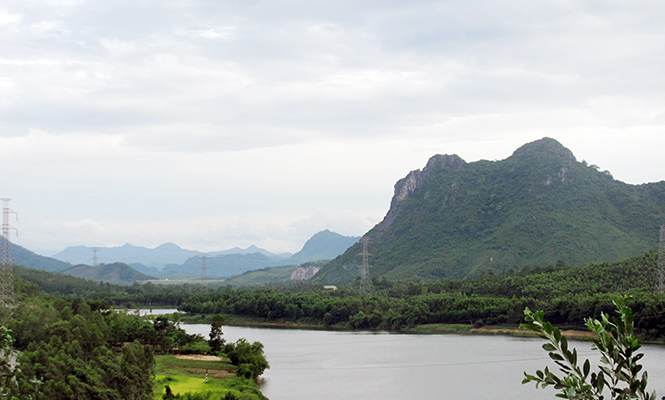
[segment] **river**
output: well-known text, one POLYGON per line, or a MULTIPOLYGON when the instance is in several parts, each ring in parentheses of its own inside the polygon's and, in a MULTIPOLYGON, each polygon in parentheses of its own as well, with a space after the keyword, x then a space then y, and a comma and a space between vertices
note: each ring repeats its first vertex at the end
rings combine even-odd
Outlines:
MULTIPOLYGON (((263 393, 271 400, 367 400, 444 399, 494 400, 499 399, 524 400, 555 399, 553 388, 535 389, 535 384, 521 385, 523 371, 533 372, 546 366, 555 367, 541 348, 543 340, 498 336, 470 335, 410 335, 381 333, 292 330, 224 326, 224 336, 228 342, 244 337, 251 342, 258 341, 264 343, 266 356, 271 366, 264 374, 263 393)), ((645 355, 642 363, 649 372, 649 390, 656 390, 662 397, 665 393, 665 347, 647 345, 643 347, 645 355)), ((590 342, 572 342, 580 354, 580 358, 598 358, 590 348, 590 342)), ((210 325, 182 324, 187 333, 197 333, 207 337, 210 325)))

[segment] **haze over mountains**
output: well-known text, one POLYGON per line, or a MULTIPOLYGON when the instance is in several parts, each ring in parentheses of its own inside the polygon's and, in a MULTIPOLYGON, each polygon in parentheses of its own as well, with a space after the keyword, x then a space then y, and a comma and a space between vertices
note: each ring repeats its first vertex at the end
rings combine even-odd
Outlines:
MULTIPOLYGON (((487 271, 504 271, 528 265, 535 266, 552 265, 558 262, 576 265, 597 261, 611 261, 638 255, 655 247, 660 225, 665 223, 665 181, 638 185, 631 185, 615 180, 608 171, 599 171, 597 166, 577 161, 572 152, 553 139, 546 138, 521 146, 506 160, 466 162, 456 155, 434 155, 422 170, 413 171, 396 183, 390 209, 383 220, 364 236, 370 239, 370 275, 398 279, 461 279, 487 271)), ((358 279, 361 245, 356 244, 321 270, 313 279, 322 283, 350 282, 358 279)))
MULTIPOLYGON (((489 271, 501 272, 528 265, 539 266, 561 263, 576 265, 600 261, 612 261, 637 255, 655 248, 660 225, 665 224, 665 181, 636 185, 627 184, 614 179, 608 171, 599 171, 597 166, 577 161, 572 152, 553 139, 545 138, 520 147, 506 160, 466 162, 456 155, 434 155, 422 170, 415 170, 396 183, 390 209, 382 221, 364 235, 370 240, 370 276, 397 279, 462 279, 489 271)), ((261 269, 331 259, 312 279, 317 282, 331 285, 358 280, 361 248, 357 237, 347 237, 325 230, 314 235, 297 254, 274 254, 252 246, 246 250, 237 248, 207 254, 208 277, 221 278, 261 269)), ((101 249, 101 260, 106 263, 123 262, 144 274, 161 278, 195 279, 201 276, 201 254, 167 242, 153 250, 129 245, 101 249)), ((59 272, 71 267, 71 263, 91 264, 92 251, 89 247, 69 247, 55 256, 61 260, 38 256, 24 249, 14 250, 16 262, 28 266, 59 272)), ((272 282, 287 274, 287 270, 267 271, 254 273, 259 281, 272 282)))
MULTIPOLYGON (((15 263, 33 268, 68 274, 88 279, 116 283, 158 278, 181 279, 197 279, 201 277, 202 253, 192 250, 183 249, 172 243, 167 243, 152 249, 127 244, 117 247, 98 248, 99 262, 104 265, 92 267, 93 248, 82 246, 72 246, 57 254, 53 258, 41 256, 19 246, 12 244, 15 263)), ((358 240, 358 237, 348 237, 326 230, 316 234, 305 243, 302 250, 295 254, 275 254, 254 246, 243 249, 238 248, 206 254, 207 276, 211 278, 220 278, 241 274, 247 271, 276 266, 291 265, 334 258, 358 240)))
MULTIPOLYGON (((116 247, 98 247, 98 255, 100 262, 106 263, 121 262, 129 264, 134 263, 139 263, 149 267, 161 269, 167 264, 181 264, 189 258, 193 257, 202 253, 197 251, 184 249, 173 243, 165 243, 153 249, 131 245, 128 243, 124 245, 116 247)), ((84 246, 71 246, 51 257, 73 265, 84 264, 92 265, 93 259, 93 248, 84 246)))

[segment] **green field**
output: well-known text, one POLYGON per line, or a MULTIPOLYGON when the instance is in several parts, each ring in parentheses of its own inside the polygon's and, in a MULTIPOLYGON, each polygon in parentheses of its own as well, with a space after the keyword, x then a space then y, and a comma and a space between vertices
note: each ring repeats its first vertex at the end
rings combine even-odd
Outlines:
POLYGON ((183 359, 170 355, 156 357, 156 371, 154 394, 154 399, 162 399, 168 385, 174 395, 194 394, 198 396, 193 399, 220 400, 225 398, 229 392, 238 399, 247 400, 260 400, 265 398, 260 392, 257 383, 250 379, 236 377, 235 373, 236 367, 232 365, 226 360, 220 358, 219 361, 183 359))

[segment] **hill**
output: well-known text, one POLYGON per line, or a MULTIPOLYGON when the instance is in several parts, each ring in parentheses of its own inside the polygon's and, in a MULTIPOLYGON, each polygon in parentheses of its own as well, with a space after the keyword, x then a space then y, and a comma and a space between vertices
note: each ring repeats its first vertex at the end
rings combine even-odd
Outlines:
POLYGON ((344 236, 329 230, 325 230, 315 234, 308 240, 300 251, 296 253, 288 259, 289 263, 296 265, 302 263, 332 259, 344 253, 347 249, 358 241, 360 237, 354 237, 344 236))
MULTIPOLYGON (((139 263, 149 267, 161 269, 167 264, 180 264, 184 262, 189 258, 201 253, 197 251, 184 249, 173 243, 165 243, 153 249, 127 244, 122 246, 114 247, 99 247, 99 257, 103 262, 108 263, 120 262, 125 263, 139 263)), ((91 263, 93 255, 93 248, 84 246, 70 246, 61 252, 54 255, 53 258, 75 265, 82 264, 91 263)))
MULTIPOLYGON (((350 246, 357 241, 358 237, 348 237, 326 230, 312 236, 298 253, 272 253, 253 245, 245 249, 237 247, 227 250, 207 253, 208 277, 226 277, 241 274, 247 271, 261 269, 267 267, 294 265, 333 258, 341 254, 350 246)), ((108 264, 116 262, 126 263, 141 273, 159 278, 178 279, 193 279, 201 277, 201 252, 183 249, 172 243, 165 243, 153 249, 126 244, 119 247, 98 247, 100 259, 108 264)), ((92 261, 93 248, 84 246, 70 246, 53 257, 61 261, 49 270, 57 271, 69 268, 73 265, 88 264, 92 261)))
POLYGON ((56 294, 60 296, 75 295, 87 297, 92 294, 107 293, 114 293, 126 291, 127 287, 105 284, 107 283, 94 282, 73 276, 25 267, 18 265, 14 265, 13 270, 15 275, 40 287, 45 293, 56 294))
MULTIPOLYGON (((207 258, 206 261, 207 277, 214 278, 227 277, 244 273, 244 272, 264 268, 268 266, 275 266, 275 261, 258 252, 250 254, 225 254, 207 258)), ((182 265, 167 265, 162 272, 162 276, 171 279, 193 279, 201 277, 202 261, 200 257, 192 257, 184 262, 182 265)))
MULTIPOLYGON (((13 264, 20 265, 36 269, 54 272, 59 272, 71 267, 71 265, 56 259, 39 255, 18 245, 11 243, 12 260, 13 264)), ((0 246, 4 242, 5 238, 0 236, 0 246)))
POLYGON ((293 254, 289 253, 273 253, 266 250, 258 247, 253 244, 245 249, 239 247, 235 247, 231 249, 227 250, 207 253, 209 255, 213 256, 235 254, 247 254, 260 253, 271 259, 278 260, 290 258, 289 257, 293 254))
MULTIPOLYGON (((255 283, 249 284, 264 284, 266 279, 271 282, 275 279, 273 275, 274 271, 264 270, 265 268, 283 266, 295 266, 305 263, 331 259, 341 254, 359 239, 358 238, 345 236, 325 230, 314 234, 305 244, 299 252, 288 257, 288 253, 276 254, 268 252, 255 246, 251 246, 246 249, 236 248, 224 251, 208 253, 211 257, 206 258, 207 276, 211 278, 229 277, 242 274, 248 271, 263 270, 268 273, 265 278, 261 273, 251 276, 257 278, 255 283)), ((138 264, 131 265, 141 272, 162 278, 175 279, 196 279, 201 277, 202 261, 200 255, 188 259, 181 264, 167 264, 161 272, 138 264)))
POLYGON ((248 271, 242 274, 228 278, 224 281, 224 285, 229 285, 233 287, 256 286, 263 286, 274 285, 279 283, 288 281, 290 276, 299 267, 294 265, 289 265, 285 266, 269 267, 256 270, 248 271))
POLYGON ((128 265, 123 263, 115 263, 111 264, 104 264, 97 266, 78 265, 60 272, 63 274, 69 275, 89 280, 96 281, 106 282, 114 284, 125 285, 130 284, 136 281, 155 279, 154 277, 143 274, 135 270, 128 265))
MULTIPOLYGON (((553 265, 558 262, 575 265, 626 258, 654 249, 660 224, 665 223, 665 182, 631 185, 615 180, 608 171, 599 171, 596 166, 577 161, 572 152, 553 139, 545 138, 521 147, 505 160, 466 162, 457 155, 434 155, 422 170, 413 171, 396 183, 390 209, 382 221, 365 235, 370 241, 370 275, 396 279, 461 279, 477 275, 484 270, 505 271, 528 265, 535 266, 553 265)), ((354 281, 359 275, 361 245, 356 244, 321 270, 313 279, 322 283, 337 283, 354 281)))

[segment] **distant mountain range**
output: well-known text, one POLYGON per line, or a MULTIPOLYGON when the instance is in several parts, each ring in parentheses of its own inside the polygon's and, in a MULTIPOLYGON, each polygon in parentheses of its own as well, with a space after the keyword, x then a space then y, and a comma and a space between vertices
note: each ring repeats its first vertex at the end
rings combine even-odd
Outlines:
MULTIPOLYGON (((196 279, 202 276, 202 253, 192 250, 183 249, 172 243, 166 243, 153 249, 126 244, 122 246, 98 248, 100 266, 92 267, 93 248, 82 246, 69 247, 52 258, 41 256, 12 243, 14 263, 38 269, 68 274, 88 279, 121 284, 131 283, 135 281, 158 278, 179 279, 196 279)), ((275 254, 254 246, 243 249, 238 248, 206 254, 207 276, 211 278, 219 278, 242 274, 243 272, 269 267, 289 265, 334 258, 358 240, 358 237, 348 237, 326 230, 316 234, 305 243, 302 250, 295 254, 286 253, 275 254)))
MULTIPOLYGON (((436 155, 430 159, 424 169, 413 171, 396 183, 390 209, 382 221, 365 235, 369 242, 370 276, 397 279, 463 279, 490 270, 500 272, 528 265, 539 266, 558 264, 581 265, 591 262, 616 260, 641 254, 655 247, 660 225, 665 223, 665 181, 638 185, 631 185, 615 180, 609 172, 576 160, 572 152, 553 139, 545 138, 521 147, 505 160, 466 162, 456 155, 436 155)), ((361 244, 356 244, 319 271, 312 280, 332 284, 356 281, 359 275, 361 244)))
MULTIPOLYGON (((153 277, 140 273, 129 266, 125 264, 119 263, 95 266, 81 265, 74 266, 56 259, 39 255, 11 242, 12 260, 13 264, 40 270, 48 271, 66 275, 70 275, 90 280, 107 282, 116 284, 125 285, 130 284, 138 280, 154 279, 153 277)), ((0 237, 0 244, 6 239, 0 237)))
MULTIPOLYGON (((287 258, 276 256, 265 251, 250 253, 246 250, 242 253, 238 252, 231 253, 227 252, 209 253, 219 255, 206 257, 206 275, 210 278, 217 278, 228 277, 241 274, 245 272, 271 267, 294 265, 310 262, 331 259, 341 254, 358 240, 358 237, 348 237, 326 230, 314 235, 308 240, 300 251, 287 258)), ((161 278, 178 279, 189 279, 201 277, 203 261, 201 255, 187 259, 182 265, 168 264, 161 272, 150 269, 143 269, 139 266, 132 264, 132 266, 143 273, 155 275, 161 278)), ((242 249, 233 249, 230 251, 237 251, 242 249)))
MULTIPOLYGON (((98 258, 101 263, 111 263, 120 262, 128 264, 133 263, 137 263, 158 269, 162 269, 167 264, 180 264, 191 258, 201 253, 197 251, 184 249, 173 243, 165 243, 153 249, 126 244, 122 246, 114 247, 98 247, 98 258)), ((84 246, 71 246, 53 256, 53 258, 75 265, 82 264, 92 265, 93 261, 93 248, 84 246)))

